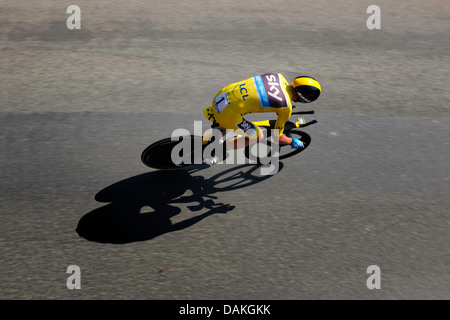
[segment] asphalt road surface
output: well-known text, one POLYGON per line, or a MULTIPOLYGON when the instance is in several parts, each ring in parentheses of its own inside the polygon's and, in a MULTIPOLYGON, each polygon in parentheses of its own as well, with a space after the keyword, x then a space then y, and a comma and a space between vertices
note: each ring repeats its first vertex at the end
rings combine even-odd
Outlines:
POLYGON ((447 1, 322 1, 142 1, 45 1, 34 2, 4 0, 0 5, 0 299, 450 299, 450 108, 450 37, 450 7, 447 1), (303 129, 312 137, 312 145, 298 156, 282 161, 277 175, 262 175, 258 166, 242 164, 222 165, 169 172, 150 169, 140 162, 140 154, 149 143, 169 136, 177 128, 193 129, 195 120, 208 124, 201 113, 219 89, 230 83, 267 72, 281 72, 288 80, 305 73, 319 80, 324 91, 319 99, 305 108, 315 110, 316 125, 303 129), (73 3, 81 7, 81 29, 68 30, 66 8, 73 3), (368 30, 366 9, 373 3, 381 8, 381 29, 368 30), (80 268, 81 289, 69 290, 67 268, 73 264, 80 268), (368 289, 368 266, 379 266, 381 289, 368 289))

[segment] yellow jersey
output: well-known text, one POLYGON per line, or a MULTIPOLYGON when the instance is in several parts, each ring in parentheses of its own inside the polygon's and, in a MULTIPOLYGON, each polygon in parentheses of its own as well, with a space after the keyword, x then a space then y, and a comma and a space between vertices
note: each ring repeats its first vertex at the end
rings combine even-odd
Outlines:
POLYGON ((278 73, 266 73, 266 74, 255 76, 242 81, 231 84, 225 87, 217 93, 213 100, 210 110, 212 118, 216 120, 220 125, 228 129, 239 129, 244 132, 247 136, 251 136, 255 133, 248 126, 250 122, 243 119, 243 116, 250 113, 257 113, 272 112, 276 113, 278 117, 274 129, 278 129, 280 135, 283 133, 284 125, 291 115, 293 95, 290 85, 284 77, 284 76, 278 73))

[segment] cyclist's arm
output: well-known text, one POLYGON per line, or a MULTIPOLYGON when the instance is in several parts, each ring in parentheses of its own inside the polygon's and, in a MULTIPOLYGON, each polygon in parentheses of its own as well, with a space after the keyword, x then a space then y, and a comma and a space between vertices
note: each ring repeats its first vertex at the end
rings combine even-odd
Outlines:
POLYGON ((277 119, 274 128, 279 130, 279 143, 282 144, 291 144, 293 140, 292 138, 287 137, 284 133, 284 127, 285 123, 289 120, 290 116, 291 116, 292 110, 291 108, 282 108, 277 111, 278 118, 277 119))
POLYGON ((288 137, 284 134, 283 133, 280 137, 279 135, 279 143, 282 144, 290 144, 288 145, 292 144, 293 140, 292 138, 288 137))

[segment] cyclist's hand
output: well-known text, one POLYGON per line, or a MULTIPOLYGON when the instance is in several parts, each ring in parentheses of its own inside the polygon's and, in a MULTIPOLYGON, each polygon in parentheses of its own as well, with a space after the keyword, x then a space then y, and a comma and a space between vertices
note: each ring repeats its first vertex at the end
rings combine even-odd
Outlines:
POLYGON ((304 148, 304 146, 303 142, 296 138, 293 138, 293 140, 291 144, 291 146, 295 149, 299 149, 304 148))

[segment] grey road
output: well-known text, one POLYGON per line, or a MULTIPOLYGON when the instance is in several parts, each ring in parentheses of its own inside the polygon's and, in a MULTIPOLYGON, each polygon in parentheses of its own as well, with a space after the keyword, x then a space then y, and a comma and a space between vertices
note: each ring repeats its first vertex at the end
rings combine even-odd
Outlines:
POLYGON ((381 10, 381 29, 369 30, 366 25, 368 1, 331 1, 151 1, 42 1, 38 3, 4 0, 0 4, 0 299, 9 299, 369 299, 450 299, 450 138, 450 39, 450 7, 446 1, 376 1, 381 10), (289 80, 302 73, 318 78, 324 91, 318 100, 306 108, 315 110, 316 125, 304 129, 312 138, 311 146, 296 157, 282 161, 279 172, 272 176, 262 175, 256 166, 235 164, 166 172, 150 169, 140 162, 140 153, 150 143, 169 136, 175 128, 193 129, 194 121, 203 121, 202 109, 224 85, 267 72, 280 72, 289 80), (73 3, 81 7, 81 30, 68 30, 66 8, 73 3), (81 289, 69 290, 67 268, 73 264, 80 268, 81 289), (368 266, 379 266, 381 289, 368 289, 368 266))

